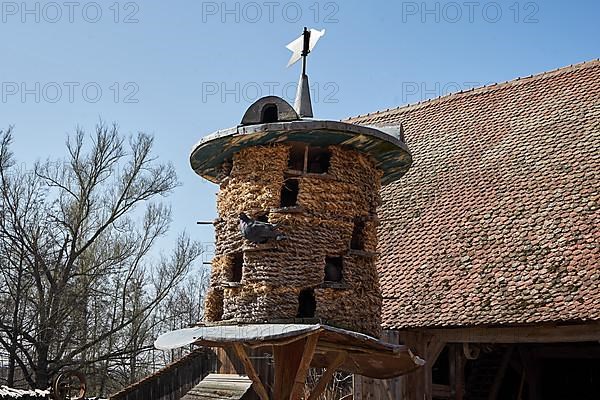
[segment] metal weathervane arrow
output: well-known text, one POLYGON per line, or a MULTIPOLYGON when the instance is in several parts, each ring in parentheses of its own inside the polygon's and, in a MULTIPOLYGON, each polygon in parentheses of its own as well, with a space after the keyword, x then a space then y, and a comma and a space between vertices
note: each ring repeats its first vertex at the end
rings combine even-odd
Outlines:
POLYGON ((306 71, 307 56, 315 46, 319 39, 325 34, 325 30, 308 29, 305 27, 302 35, 293 41, 285 47, 293 52, 287 65, 288 67, 294 64, 302 58, 302 71, 298 85, 294 107, 300 117, 313 117, 308 78, 306 71))

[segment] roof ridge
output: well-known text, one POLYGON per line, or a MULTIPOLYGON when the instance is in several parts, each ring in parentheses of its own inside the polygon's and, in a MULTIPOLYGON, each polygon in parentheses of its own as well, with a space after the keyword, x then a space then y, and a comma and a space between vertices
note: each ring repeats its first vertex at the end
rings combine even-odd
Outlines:
POLYGON ((448 101, 467 96, 476 95, 494 90, 498 90, 505 87, 515 84, 525 84, 541 78, 551 77, 579 69, 592 67, 600 64, 600 58, 594 59, 561 67, 527 76, 519 77, 509 80, 481 86, 456 92, 449 93, 438 97, 420 101, 415 103, 410 103, 395 107, 375 111, 346 118, 344 121, 353 120, 366 117, 371 117, 376 115, 380 115, 405 109, 415 109, 444 101, 448 101))

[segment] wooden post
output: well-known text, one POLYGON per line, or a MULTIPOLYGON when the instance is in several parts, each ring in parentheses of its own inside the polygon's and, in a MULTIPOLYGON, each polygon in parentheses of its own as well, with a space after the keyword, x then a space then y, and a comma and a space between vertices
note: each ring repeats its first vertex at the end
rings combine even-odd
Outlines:
POLYGON ((248 356, 245 350, 243 345, 240 343, 234 343, 233 347, 238 357, 245 367, 246 373, 253 383, 253 387, 255 391, 261 400, 269 400, 268 392, 266 390, 256 371, 253 366, 251 361, 248 356))
POLYGON ((309 147, 307 144, 305 147, 304 159, 303 172, 305 174, 306 174, 308 170, 308 157, 309 147))
POLYGON ((274 400, 288 400, 290 396, 293 384, 302 356, 305 343, 305 339, 301 339, 284 345, 273 346, 273 353, 275 368, 274 386, 273 390, 274 394, 274 400))
POLYGON ((319 333, 311 335, 307 338, 301 360, 294 380, 294 384, 291 391, 290 400, 300 400, 305 384, 307 375, 317 344, 319 337, 319 333))
POLYGON ((415 350, 417 355, 421 356, 426 362, 424 366, 406 376, 406 390, 408 399, 423 400, 431 400, 433 395, 432 372, 432 367, 445 345, 445 342, 440 341, 437 337, 420 332, 400 332, 400 338, 406 345, 415 350))
POLYGON ((464 395, 464 372, 465 358, 463 348, 460 344, 451 344, 449 347, 450 376, 451 395, 454 400, 462 400, 464 395))
POLYGON ((305 385, 307 373, 315 351, 319 336, 318 332, 305 339, 300 339, 287 344, 277 346, 273 346, 273 352, 275 368, 274 391, 274 400, 299 400, 305 385))

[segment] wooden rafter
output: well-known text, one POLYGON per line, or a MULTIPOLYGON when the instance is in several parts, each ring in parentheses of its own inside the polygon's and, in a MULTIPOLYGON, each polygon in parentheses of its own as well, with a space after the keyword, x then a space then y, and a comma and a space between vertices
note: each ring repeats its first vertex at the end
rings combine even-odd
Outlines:
POLYGON ((319 396, 323 393, 327 385, 331 380, 337 368, 343 364, 347 356, 346 352, 341 351, 337 354, 319 380, 317 384, 309 396, 308 400, 317 400, 319 396))

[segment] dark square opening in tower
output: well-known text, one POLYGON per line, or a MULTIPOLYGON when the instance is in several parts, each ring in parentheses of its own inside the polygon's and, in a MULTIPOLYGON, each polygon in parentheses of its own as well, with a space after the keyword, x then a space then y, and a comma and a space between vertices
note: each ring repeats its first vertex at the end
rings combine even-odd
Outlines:
POLYGON ((354 220, 353 230, 351 239, 350 248, 354 250, 364 250, 365 244, 364 229, 365 231, 365 223, 363 219, 357 216, 354 220))
POLYGON ((238 252, 230 255, 229 257, 229 261, 227 274, 227 278, 229 282, 241 282, 243 274, 243 252, 238 252))
POLYGON ((308 152, 307 168, 307 172, 312 173, 327 173, 329 169, 330 163, 331 155, 330 151, 326 148, 318 147, 309 147, 308 152))
POLYGON ((342 257, 325 257, 324 278, 324 282, 342 282, 343 278, 343 261, 342 257))
POLYGON ((293 143, 290 149, 288 161, 288 168, 292 170, 299 171, 304 171, 305 154, 306 150, 306 145, 301 143, 293 143))
POLYGON ((302 290, 299 295, 298 302, 299 303, 297 317, 300 318, 314 318, 316 310, 316 302, 313 288, 308 288, 302 290))
POLYGON ((284 183, 281 192, 280 207, 292 207, 297 205, 297 200, 299 192, 299 181, 296 179, 287 179, 284 183))

